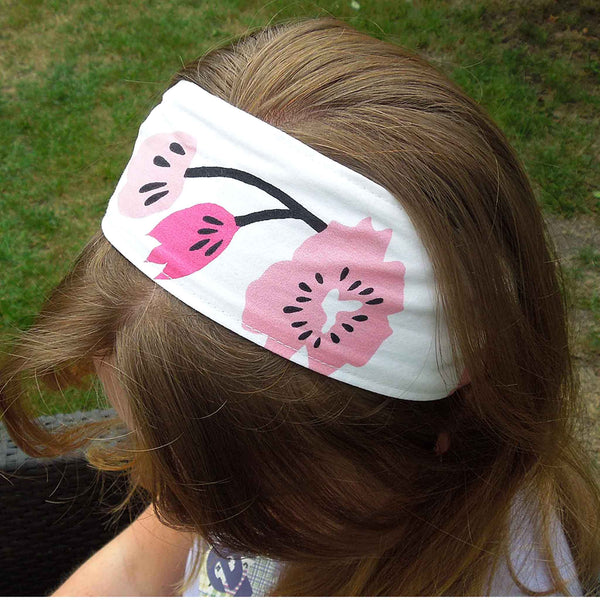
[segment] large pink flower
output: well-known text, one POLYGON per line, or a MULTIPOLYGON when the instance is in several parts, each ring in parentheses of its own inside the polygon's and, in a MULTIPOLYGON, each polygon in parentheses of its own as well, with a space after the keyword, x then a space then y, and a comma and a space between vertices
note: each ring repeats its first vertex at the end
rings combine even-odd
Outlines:
POLYGON ((230 242, 233 236, 239 228, 233 215, 223 208, 215 204, 203 203, 173 213, 164 219, 148 234, 162 243, 153 249, 146 260, 158 264, 165 264, 163 271, 154 279, 173 279, 185 276, 200 270, 221 254, 230 242))
POLYGON ((267 334, 266 348, 288 359, 304 346, 307 350, 310 369, 328 375, 345 364, 359 367, 365 365, 392 331, 386 317, 403 310, 404 279, 405 267, 401 261, 383 262, 391 238, 392 230, 375 231, 368 217, 354 227, 347 227, 334 221, 323 231, 307 239, 295 252, 292 260, 279 262, 268 268, 262 276, 248 286, 243 317, 244 326, 250 330, 267 334))
POLYGON ((181 193, 185 181, 184 175, 196 151, 196 140, 191 136, 183 132, 174 132, 151 136, 142 143, 138 151, 132 158, 128 166, 126 183, 118 195, 118 209, 123 215, 135 218, 143 217, 169 208, 181 193))

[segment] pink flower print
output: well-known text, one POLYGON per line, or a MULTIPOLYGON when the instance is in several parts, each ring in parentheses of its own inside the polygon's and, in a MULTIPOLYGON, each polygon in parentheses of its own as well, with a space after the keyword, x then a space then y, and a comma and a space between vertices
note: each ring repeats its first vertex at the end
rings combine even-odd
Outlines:
POLYGON ((165 265, 163 271, 154 279, 173 279, 189 275, 203 268, 223 252, 239 228, 233 215, 223 208, 214 204, 204 203, 173 213, 164 219, 148 234, 162 243, 152 250, 146 261, 165 265))
POLYGON ((306 347, 310 369, 328 375, 347 363, 359 367, 365 365, 375 353, 385 339, 392 334, 387 317, 403 310, 405 266, 401 261, 383 261, 392 235, 391 229, 375 231, 368 217, 352 228, 332 221, 323 231, 307 239, 294 253, 292 260, 279 262, 269 267, 259 279, 251 283, 247 290, 243 321, 247 329, 268 335, 265 348, 289 359, 302 347, 306 347))
POLYGON ((129 217, 140 218, 169 208, 181 193, 185 181, 184 176, 196 151, 196 141, 191 135, 181 132, 154 135, 144 141, 128 165, 126 183, 118 196, 118 205, 120 213, 129 217))

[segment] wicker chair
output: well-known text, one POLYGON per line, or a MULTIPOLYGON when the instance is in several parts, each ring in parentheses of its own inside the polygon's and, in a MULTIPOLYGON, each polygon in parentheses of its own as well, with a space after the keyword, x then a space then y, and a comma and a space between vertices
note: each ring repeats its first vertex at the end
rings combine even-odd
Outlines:
MULTIPOLYGON (((0 596, 42 596, 50 594, 81 563, 131 522, 143 509, 142 501, 137 501, 117 517, 110 511, 125 497, 127 486, 123 476, 100 474, 90 466, 81 454, 51 459, 34 459, 26 455, 10 439, 5 429, 0 426, 0 596)), ((60 423, 67 424, 105 419, 115 416, 111 410, 97 410, 89 412, 41 418, 45 426, 52 427, 60 423)))

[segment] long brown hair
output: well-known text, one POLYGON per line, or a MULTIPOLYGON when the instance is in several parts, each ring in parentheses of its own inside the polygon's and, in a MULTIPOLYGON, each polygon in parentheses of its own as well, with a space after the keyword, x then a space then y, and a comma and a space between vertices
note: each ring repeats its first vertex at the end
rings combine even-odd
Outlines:
POLYGON ((600 495, 590 461, 579 441, 579 405, 568 348, 566 317, 558 270, 530 184, 509 143, 480 106, 426 62, 396 46, 373 38, 334 20, 315 20, 270 27, 208 54, 184 68, 173 81, 189 80, 386 187, 403 204, 429 251, 455 350, 465 363, 471 382, 443 401, 413 402, 387 398, 320 376, 236 336, 168 294, 129 263, 98 232, 48 300, 33 327, 18 338, 2 367, 0 409, 14 438, 33 455, 59 452, 84 442, 85 435, 48 436, 31 421, 21 381, 32 374, 48 384, 63 385, 90 371, 93 356, 107 355, 129 401, 133 422, 133 451, 124 465, 113 448, 104 452, 103 467, 130 468, 134 482, 148 490, 163 520, 244 554, 265 555, 286 563, 274 595, 477 595, 489 592, 490 575, 509 551, 508 520, 515 494, 524 495, 540 516, 546 552, 557 592, 568 593, 552 557, 549 530, 556 517, 562 522, 584 587, 592 584, 600 567, 600 495), (450 449, 439 457, 433 449, 440 431, 450 435, 450 449))

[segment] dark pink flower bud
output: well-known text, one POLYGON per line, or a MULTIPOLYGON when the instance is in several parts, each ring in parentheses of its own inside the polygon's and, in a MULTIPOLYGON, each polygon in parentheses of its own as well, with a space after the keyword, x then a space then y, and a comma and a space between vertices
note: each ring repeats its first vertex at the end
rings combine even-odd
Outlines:
POLYGON ((215 204, 204 203, 171 214, 163 220, 148 234, 162 243, 152 250, 146 261, 165 265, 164 270, 154 279, 173 279, 189 275, 203 268, 223 252, 239 228, 233 215, 223 208, 215 204))

